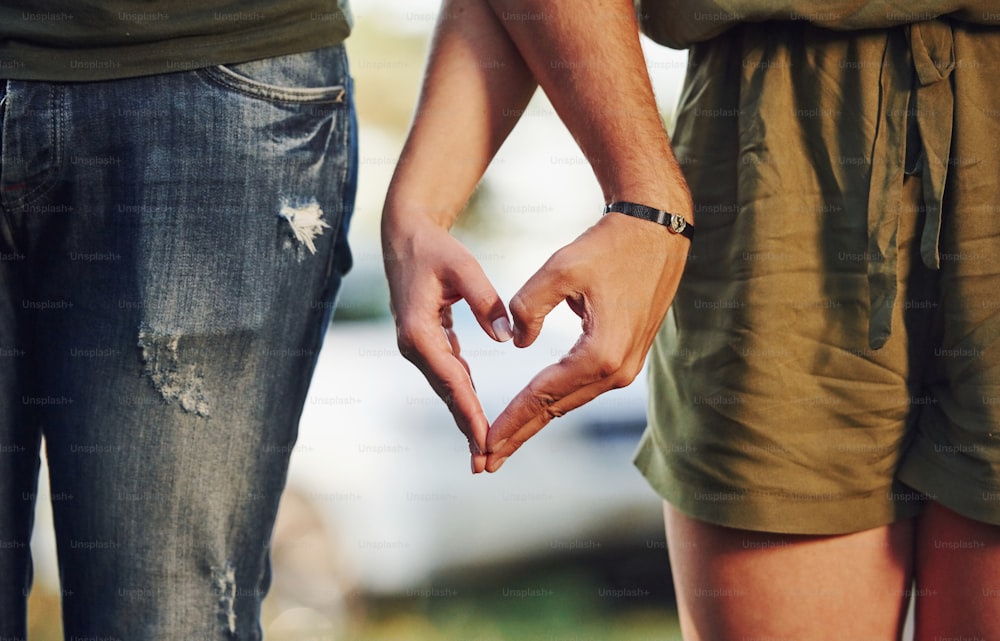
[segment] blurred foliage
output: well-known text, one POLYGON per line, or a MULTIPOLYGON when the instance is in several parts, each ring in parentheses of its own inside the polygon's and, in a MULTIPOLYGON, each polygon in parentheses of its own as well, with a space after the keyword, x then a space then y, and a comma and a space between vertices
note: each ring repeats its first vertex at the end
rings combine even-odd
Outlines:
POLYGON ((359 115, 366 123, 402 138, 408 130, 419 91, 424 63, 429 46, 429 34, 403 30, 395 27, 391 17, 374 14, 358 20, 347 45, 355 86, 356 103, 359 115))
POLYGON ((43 590, 36 586, 32 591, 29 598, 28 613, 28 638, 32 641, 63 641, 60 601, 58 594, 43 590))

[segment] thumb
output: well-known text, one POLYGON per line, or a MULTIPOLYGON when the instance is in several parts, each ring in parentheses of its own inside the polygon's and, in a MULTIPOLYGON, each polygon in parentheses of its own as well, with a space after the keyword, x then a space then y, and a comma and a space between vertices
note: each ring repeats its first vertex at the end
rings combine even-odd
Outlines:
POLYGON ((566 298, 567 293, 564 289, 566 281, 553 266, 553 259, 551 259, 526 282, 510 301, 510 311, 514 321, 514 344, 519 347, 527 347, 535 341, 542 328, 545 317, 561 302, 566 298))

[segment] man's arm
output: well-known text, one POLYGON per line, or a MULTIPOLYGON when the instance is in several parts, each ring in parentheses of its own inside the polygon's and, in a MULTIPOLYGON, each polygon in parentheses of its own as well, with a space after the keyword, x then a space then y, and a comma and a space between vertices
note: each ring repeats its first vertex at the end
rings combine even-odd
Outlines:
POLYGON ((593 168, 607 202, 654 200, 668 210, 690 216, 690 196, 660 121, 639 41, 633 5, 629 0, 487 0, 526 62, 593 168))

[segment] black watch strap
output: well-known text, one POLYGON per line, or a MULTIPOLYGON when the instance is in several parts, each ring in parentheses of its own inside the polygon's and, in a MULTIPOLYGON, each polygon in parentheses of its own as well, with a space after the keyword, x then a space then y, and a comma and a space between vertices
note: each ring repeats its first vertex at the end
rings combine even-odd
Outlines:
POLYGON ((661 224, 668 228, 672 233, 679 234, 693 241, 694 237, 694 226, 687 221, 683 216, 650 207, 645 205, 622 201, 605 205, 604 214, 615 212, 661 224))

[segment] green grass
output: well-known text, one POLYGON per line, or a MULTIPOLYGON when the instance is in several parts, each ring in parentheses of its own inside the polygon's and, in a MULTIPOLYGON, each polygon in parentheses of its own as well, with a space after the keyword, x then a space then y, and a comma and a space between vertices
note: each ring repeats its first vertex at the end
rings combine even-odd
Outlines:
POLYGON ((666 641, 678 639, 676 616, 668 603, 659 608, 647 603, 622 603, 627 597, 613 597, 608 594, 631 594, 635 588, 625 592, 611 588, 602 588, 588 575, 569 571, 528 577, 511 584, 503 582, 490 588, 483 587, 472 591, 455 590, 452 596, 431 597, 408 603, 374 609, 359 638, 366 641, 437 640, 476 641, 591 641, 610 639, 625 641, 666 641))
POLYGON ((666 565, 644 566, 640 572, 628 562, 636 555, 616 554, 606 556, 586 555, 554 559, 511 567, 499 567, 468 572, 459 577, 440 577, 408 598, 365 600, 356 603, 348 620, 338 626, 328 622, 311 628, 307 625, 273 633, 269 641, 565 641, 681 641, 666 565))

